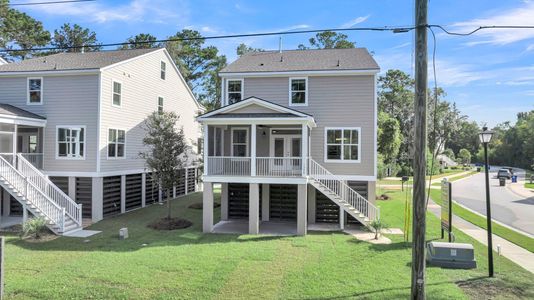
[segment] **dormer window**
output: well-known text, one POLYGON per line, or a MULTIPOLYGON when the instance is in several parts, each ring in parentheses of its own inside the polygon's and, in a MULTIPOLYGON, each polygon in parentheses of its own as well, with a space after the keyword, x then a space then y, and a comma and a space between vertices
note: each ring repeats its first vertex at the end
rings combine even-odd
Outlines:
POLYGON ((236 103, 242 100, 243 98, 243 79, 239 79, 235 80, 231 80, 227 80, 227 100, 228 104, 231 104, 236 103))

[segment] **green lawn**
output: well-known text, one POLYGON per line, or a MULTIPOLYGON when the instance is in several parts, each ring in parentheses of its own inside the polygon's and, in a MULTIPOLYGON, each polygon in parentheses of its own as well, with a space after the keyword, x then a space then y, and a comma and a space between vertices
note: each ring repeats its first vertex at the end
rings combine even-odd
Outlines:
MULTIPOLYGON (((438 174, 432 176, 432 180, 444 177, 453 175, 458 173, 465 172, 465 170, 459 169, 444 169, 444 173, 438 174)), ((398 185, 402 184, 401 178, 399 176, 398 178, 390 180, 378 180, 377 184, 388 185, 398 185)), ((409 177, 409 180, 404 184, 413 184, 413 177, 409 177)), ((431 176, 426 176, 426 179, 429 180, 431 176)))
MULTIPOLYGON (((473 175, 478 173, 480 172, 474 171, 470 171, 470 172, 463 175, 450 178, 446 179, 450 182, 453 182, 459 180, 473 175)), ((436 183, 432 183, 432 186, 439 186, 442 184, 439 182, 434 182, 436 183)))
MULTIPOLYGON (((492 221, 492 229, 493 233, 534 253, 534 239, 531 238, 499 224, 492 221)), ((467 221, 485 229, 487 228, 487 223, 486 218, 472 212, 453 202, 453 213, 467 221)), ((437 204, 441 205, 441 189, 431 189, 431 197, 437 204)))
POLYGON ((534 189, 534 183, 527 183, 529 182, 525 183, 525 188, 527 188, 534 189))
MULTIPOLYGON (((165 206, 155 205, 97 223, 90 228, 104 232, 88 239, 61 238, 41 243, 31 243, 8 236, 5 257, 5 292, 8 299, 171 299, 178 298, 201 299, 250 299, 255 298, 298 299, 356 298, 365 299, 407 299, 410 292, 410 268, 411 252, 410 245, 403 242, 402 236, 391 236, 392 245, 374 245, 358 241, 344 233, 311 233, 304 237, 249 236, 204 234, 200 232, 202 211, 186 208, 192 203, 201 201, 202 194, 198 193, 173 201, 174 214, 191 220, 195 224, 191 228, 170 232, 159 232, 146 228, 147 223, 165 215, 165 206), (125 226, 129 228, 130 239, 118 241, 118 229, 125 226)), ((429 299, 506 299, 513 298, 526 299, 534 297, 534 276, 502 257, 496 256, 496 278, 486 279, 486 248, 458 231, 457 241, 474 243, 479 267, 474 270, 449 270, 432 267, 427 268, 427 294, 429 299)), ((384 221, 392 227, 403 227, 401 192, 391 193, 395 200, 380 202, 384 221)), ((439 239, 439 219, 428 213, 428 239, 439 239)), ((217 208, 216 219, 220 215, 217 208)))

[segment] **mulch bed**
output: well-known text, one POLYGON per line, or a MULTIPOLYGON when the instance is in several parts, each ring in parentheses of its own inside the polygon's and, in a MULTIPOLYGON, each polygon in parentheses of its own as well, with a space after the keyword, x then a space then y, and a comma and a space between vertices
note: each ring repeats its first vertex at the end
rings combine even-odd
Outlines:
POLYGON ((174 230, 187 228, 193 225, 194 224, 190 221, 185 219, 177 218, 171 218, 169 219, 165 217, 165 218, 160 219, 153 222, 148 225, 148 227, 157 230, 174 230))
MULTIPOLYGON (((197 202, 199 203, 194 203, 188 206, 190 207, 187 208, 194 209, 202 209, 203 207, 203 203, 201 202, 197 202)), ((216 208, 220 207, 220 204, 216 202, 214 202, 214 208, 216 208)))
POLYGON ((390 196, 386 195, 387 194, 383 194, 381 195, 376 199, 381 200, 390 200, 390 196))

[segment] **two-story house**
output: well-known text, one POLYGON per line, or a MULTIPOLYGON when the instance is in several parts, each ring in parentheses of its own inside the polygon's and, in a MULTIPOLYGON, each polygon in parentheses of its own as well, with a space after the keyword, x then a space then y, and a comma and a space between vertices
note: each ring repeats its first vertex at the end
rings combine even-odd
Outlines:
POLYGON ((275 52, 257 52, 245 54, 220 72, 222 80, 222 107, 198 117, 204 128, 204 201, 203 232, 247 231, 252 234, 275 232, 280 229, 290 233, 305 234, 309 223, 333 223, 341 229, 348 222, 359 222, 368 227, 372 220, 379 218, 379 210, 375 205, 375 194, 377 147, 377 114, 376 75, 380 68, 365 48, 350 49, 302 50, 275 52), (213 208, 213 183, 221 184, 221 221, 214 225, 213 208))
MULTIPOLYGON (((196 144, 202 133, 200 127, 195 118, 202 109, 165 49, 138 49, 79 53, 63 53, 0 65, 0 161, 1 206, 3 216, 23 214, 27 211, 47 218, 53 230, 59 233, 80 228, 83 218, 90 218, 93 222, 161 200, 161 192, 146 169, 145 162, 138 154, 145 149, 142 143, 145 132, 143 125, 148 115, 155 111, 175 111, 180 117, 178 127, 182 127, 193 152, 191 158, 195 156, 196 144)), ((183 171, 181 184, 173 191, 175 197, 196 190, 196 168, 192 166, 183 171)))

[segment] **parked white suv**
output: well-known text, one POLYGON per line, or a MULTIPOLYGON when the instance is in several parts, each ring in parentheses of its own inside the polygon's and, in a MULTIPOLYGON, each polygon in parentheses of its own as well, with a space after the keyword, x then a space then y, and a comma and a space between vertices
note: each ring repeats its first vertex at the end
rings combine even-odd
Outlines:
POLYGON ((497 178, 502 178, 511 179, 512 174, 511 173, 508 169, 504 168, 503 168, 498 171, 497 178))

